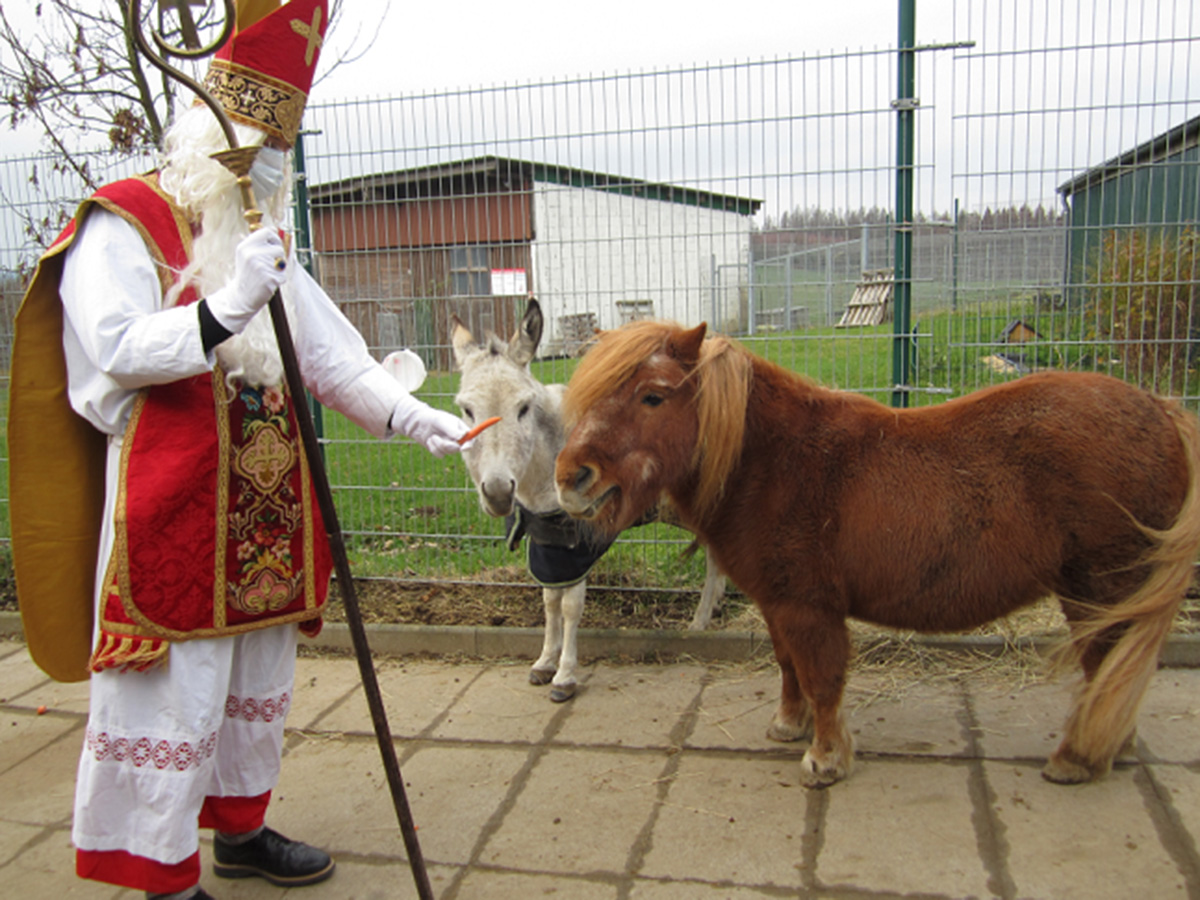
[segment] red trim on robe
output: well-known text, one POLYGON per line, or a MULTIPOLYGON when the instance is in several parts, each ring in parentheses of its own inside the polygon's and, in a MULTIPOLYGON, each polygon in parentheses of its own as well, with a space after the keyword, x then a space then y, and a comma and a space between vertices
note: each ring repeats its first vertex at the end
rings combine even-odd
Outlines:
POLYGON ((228 835, 241 834, 255 830, 264 823, 265 815, 271 796, 271 790, 253 797, 206 797, 200 813, 199 822, 200 828, 210 828, 228 835))
POLYGON ((76 850, 76 872, 79 877, 152 893, 175 893, 197 885, 200 880, 201 869, 199 851, 178 864, 167 864, 120 850, 106 851, 76 850))

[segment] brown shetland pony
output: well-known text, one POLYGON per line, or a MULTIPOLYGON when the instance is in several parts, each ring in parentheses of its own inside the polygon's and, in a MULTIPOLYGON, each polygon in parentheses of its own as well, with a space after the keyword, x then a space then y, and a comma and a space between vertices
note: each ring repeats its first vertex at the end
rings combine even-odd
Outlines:
POLYGON ((689 330, 660 322, 638 322, 601 335, 570 381, 566 413, 574 428, 557 460, 556 477, 561 507, 614 532, 622 530, 665 494, 730 577, 755 601, 765 618, 782 675, 782 695, 767 736, 780 741, 813 738, 801 765, 807 786, 827 785, 849 774, 854 748, 840 711, 850 645, 845 618, 928 632, 970 629, 1054 593, 1070 622, 1073 648, 1085 675, 1060 744, 1042 771, 1049 780, 1071 784, 1100 777, 1134 736, 1137 711, 1187 585, 1200 543, 1200 495, 1195 488, 1200 431, 1193 415, 1103 374, 1039 373, 933 407, 899 411, 862 396, 825 389, 718 337, 705 341, 705 325, 689 330))

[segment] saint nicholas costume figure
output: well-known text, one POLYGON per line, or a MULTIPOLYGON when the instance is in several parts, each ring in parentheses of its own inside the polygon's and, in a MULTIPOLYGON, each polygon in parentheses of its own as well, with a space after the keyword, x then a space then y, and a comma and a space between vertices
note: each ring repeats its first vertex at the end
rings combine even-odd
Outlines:
POLYGON ((335 865, 327 853, 264 826, 268 803, 279 776, 285 719, 291 699, 298 632, 319 631, 332 564, 293 408, 305 398, 289 396, 267 304, 277 289, 283 298, 303 380, 315 398, 381 439, 404 434, 438 456, 456 451, 467 426, 413 397, 372 358, 362 337, 287 248, 279 227, 288 206, 288 151, 296 138, 328 19, 327 0, 241 0, 234 35, 211 61, 205 84, 234 122, 241 145, 261 147, 249 174, 264 226, 248 234, 235 176, 211 156, 228 145, 212 110, 199 104, 182 113, 168 131, 157 170, 105 186, 87 199, 41 260, 15 323, 9 418, 10 496, 17 592, 30 652, 41 667, 60 681, 90 680, 89 716, 77 780, 73 835, 79 876, 145 891, 148 897, 201 898, 198 828, 213 828, 214 872, 223 877, 258 876, 285 887, 329 878, 335 865))

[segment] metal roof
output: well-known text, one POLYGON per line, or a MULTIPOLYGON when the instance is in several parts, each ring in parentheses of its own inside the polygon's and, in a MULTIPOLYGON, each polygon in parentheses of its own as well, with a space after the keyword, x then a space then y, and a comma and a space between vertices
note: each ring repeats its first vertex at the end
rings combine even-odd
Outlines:
POLYGON ((356 176, 333 182, 309 185, 310 199, 314 205, 331 205, 340 202, 355 202, 391 189, 468 177, 500 177, 516 175, 525 180, 593 189, 600 191, 752 215, 761 208, 762 200, 719 193, 665 183, 658 183, 570 167, 495 156, 486 156, 390 172, 356 176))
POLYGON ((1086 171, 1056 188, 1064 199, 1072 194, 1119 176, 1133 169, 1161 162, 1200 144, 1200 115, 1142 144, 1086 171))

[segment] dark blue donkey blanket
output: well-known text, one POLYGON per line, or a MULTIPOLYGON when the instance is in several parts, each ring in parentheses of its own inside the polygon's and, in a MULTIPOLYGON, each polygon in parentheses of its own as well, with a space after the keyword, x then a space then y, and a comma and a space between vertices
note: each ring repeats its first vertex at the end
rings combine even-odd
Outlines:
POLYGON ((527 537, 527 565, 535 580, 544 587, 565 588, 581 582, 616 539, 596 534, 586 523, 573 519, 561 510, 543 514, 535 513, 517 503, 514 513, 505 518, 507 547, 511 550, 517 549, 523 537, 527 537))

